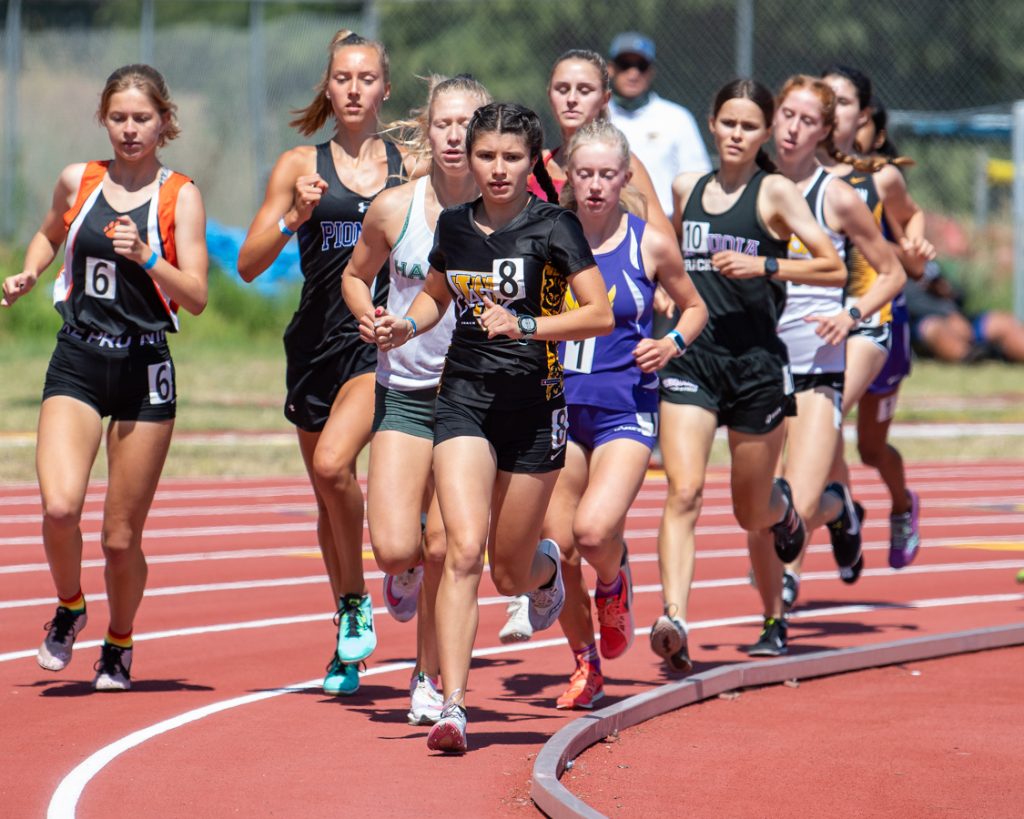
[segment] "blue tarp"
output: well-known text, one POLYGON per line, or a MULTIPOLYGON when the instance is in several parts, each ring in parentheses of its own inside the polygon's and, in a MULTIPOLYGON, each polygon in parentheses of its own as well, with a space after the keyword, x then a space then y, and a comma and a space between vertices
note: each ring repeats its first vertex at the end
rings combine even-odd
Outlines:
MULTIPOLYGON (((223 225, 213 220, 208 220, 206 234, 208 249, 211 260, 224 270, 230 277, 241 285, 245 285, 237 271, 237 262, 239 251, 246 234, 246 229, 223 225)), ((292 239, 286 244, 273 264, 250 285, 267 294, 276 294, 290 285, 301 281, 297 240, 292 239)))

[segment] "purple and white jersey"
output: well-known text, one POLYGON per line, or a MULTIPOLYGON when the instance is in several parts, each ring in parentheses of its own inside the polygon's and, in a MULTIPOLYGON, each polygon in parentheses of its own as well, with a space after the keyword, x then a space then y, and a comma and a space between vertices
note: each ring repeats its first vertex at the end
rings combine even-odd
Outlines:
MULTIPOLYGON (((640 247, 646 222, 631 214, 627 214, 627 230, 622 242, 609 253, 595 254, 595 259, 602 274, 615 320, 615 327, 609 335, 577 341, 564 342, 558 346, 564 373, 566 402, 571 404, 640 412, 656 412, 658 403, 658 378, 656 373, 643 373, 635 362, 633 351, 641 339, 651 337, 655 284, 645 273, 640 247)), ((576 305, 571 290, 567 295, 568 306, 573 309, 576 305)))

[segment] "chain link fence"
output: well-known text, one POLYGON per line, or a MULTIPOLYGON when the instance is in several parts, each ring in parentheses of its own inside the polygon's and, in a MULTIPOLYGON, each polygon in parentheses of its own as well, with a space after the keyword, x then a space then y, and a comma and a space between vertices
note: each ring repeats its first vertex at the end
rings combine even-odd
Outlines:
POLYGON ((325 47, 335 29, 346 27, 383 40, 391 51, 393 92, 384 118, 397 118, 422 101, 426 87, 414 76, 470 71, 487 84, 496 98, 519 100, 542 113, 552 140, 557 133, 548 110, 545 85, 554 58, 567 48, 582 47, 605 53, 615 32, 639 30, 655 38, 658 49, 655 91, 690 108, 702 123, 714 91, 737 74, 751 74, 775 89, 793 72, 816 73, 833 61, 857 66, 873 77, 877 93, 891 112, 892 133, 902 152, 918 160, 907 176, 912 192, 929 213, 929 230, 941 253, 978 282, 977 293, 1008 304, 1013 256, 1010 105, 1024 93, 1024 5, 1017 0, 834 0, 825 6, 817 0, 632 0, 366 0, 359 2, 240 0, 0 0, 5 25, 0 32, 0 109, 4 114, 0 156, 0 225, 6 238, 24 244, 46 209, 56 175, 66 162, 109 155, 109 145, 94 116, 102 83, 113 67, 142 60, 164 72, 178 106, 184 134, 164 151, 166 163, 194 177, 202 188, 212 220, 245 227, 259 203, 267 175, 278 153, 304 140, 286 126, 290 110, 307 104, 326 61, 325 47))

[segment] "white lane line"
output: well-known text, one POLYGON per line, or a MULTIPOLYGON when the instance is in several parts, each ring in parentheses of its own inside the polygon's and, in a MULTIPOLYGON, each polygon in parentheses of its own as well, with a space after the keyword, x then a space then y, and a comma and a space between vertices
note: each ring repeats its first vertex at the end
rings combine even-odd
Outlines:
MULTIPOLYGON (((147 564, 173 564, 209 561, 287 557, 305 557, 311 554, 319 555, 319 548, 315 543, 307 546, 287 547, 271 547, 264 549, 245 549, 172 554, 166 555, 146 555, 147 564)), ((49 570, 48 563, 32 563, 0 566, 0 574, 16 574, 49 570)), ((105 568, 105 559, 87 559, 82 561, 82 568, 105 568)))
MULTIPOLYGON (((218 713, 292 693, 318 687, 323 682, 320 678, 233 698, 191 710, 136 731, 94 752, 64 777, 52 795, 48 808, 47 819, 73 819, 78 803, 86 786, 114 759, 148 740, 218 713)), ((914 601, 900 604, 849 606, 795 612, 793 619, 819 618, 823 616, 843 616, 893 608, 928 608, 1017 601, 1024 600, 1024 594, 969 596, 914 601)), ((557 638, 509 646, 496 646, 474 650, 473 657, 491 656, 563 645, 565 639, 557 638)), ((690 631, 729 625, 758 624, 762 619, 759 614, 690 623, 690 631)), ((414 663, 404 662, 377 667, 364 672, 361 678, 412 669, 414 663)), ((635 634, 640 635, 649 633, 649 628, 637 628, 635 634)))
MULTIPOLYGON (((317 528, 314 520, 291 523, 281 523, 163 528, 145 528, 143 535, 144 540, 197 538, 296 533, 315 533, 317 528)), ((997 525, 1008 526, 1024 526, 1024 513, 1002 513, 995 511, 984 515, 953 515, 949 517, 926 516, 922 518, 922 528, 938 527, 943 529, 997 525)), ((696 537, 719 535, 741 535, 745 533, 737 524, 709 526, 698 523, 696 537)), ((0 547, 33 546, 42 547, 41 535, 0 537, 0 547)), ((99 532, 82 533, 84 542, 91 545, 99 544, 99 532)), ((887 525, 887 521, 869 518, 865 528, 887 525)), ((644 537, 657 530, 640 530, 637 536, 644 537)), ((643 517, 648 515, 632 512, 628 518, 643 517)))
MULTIPOLYGON (((279 588, 325 584, 328 576, 321 574, 294 577, 146 588, 145 599, 229 591, 251 591, 259 589, 279 588)), ((866 577, 884 577, 969 571, 1010 570, 1020 568, 1020 560, 1001 560, 914 565, 900 570, 888 568, 865 569, 861 574, 866 577)), ((0 601, 0 610, 36 607, 54 607, 54 596, 4 601, 0 601)), ((731 587, 747 585, 750 579, 746 577, 694 580, 692 589, 731 587)), ((821 580, 836 580, 837 574, 833 571, 820 572, 806 572, 801 575, 802 582, 815 582, 821 580)), ((631 563, 657 562, 657 554, 645 555, 631 555, 631 563)), ((661 585, 638 585, 633 587, 635 593, 661 592, 661 585)), ((105 593, 88 594, 89 603, 107 600, 105 593)), ((383 579, 383 572, 375 571, 364 574, 367 579, 383 579)), ((482 602, 485 606, 506 598, 484 598, 482 602)), ((817 551, 827 551, 831 548, 822 546, 817 551)))

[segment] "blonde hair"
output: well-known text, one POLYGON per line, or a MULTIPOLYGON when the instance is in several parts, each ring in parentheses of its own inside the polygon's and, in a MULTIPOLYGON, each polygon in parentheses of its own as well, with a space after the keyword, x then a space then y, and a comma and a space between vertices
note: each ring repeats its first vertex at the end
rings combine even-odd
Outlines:
POLYGON ((365 38, 347 29, 341 29, 335 33, 328 47, 328 59, 324 72, 317 86, 315 95, 310 104, 303 108, 291 111, 297 116, 288 123, 305 136, 310 136, 320 129, 333 115, 333 108, 327 96, 331 65, 335 54, 343 48, 359 46, 371 47, 377 51, 380 61, 385 84, 390 81, 390 64, 387 50, 381 42, 365 38))
POLYGON ((158 141, 158 147, 162 147, 169 141, 179 136, 181 131, 177 118, 177 105, 171 101, 167 85, 162 75, 154 67, 144 64, 129 64, 116 69, 107 79, 101 94, 96 116, 100 124, 104 125, 110 106, 111 99, 114 94, 135 88, 144 93, 157 110, 165 124, 158 141))
POLYGON ((433 74, 427 77, 417 77, 427 83, 428 91, 426 104, 411 111, 409 118, 390 123, 384 131, 393 142, 406 149, 417 165, 428 162, 432 159, 430 142, 428 136, 430 122, 435 102, 442 94, 461 93, 474 96, 480 100, 480 106, 493 102, 492 97, 487 88, 470 74, 461 74, 451 77, 439 74, 433 74))
MULTIPOLYGON (((570 140, 565 155, 567 180, 558 199, 561 206, 575 212, 578 208, 576 194, 571 181, 572 177, 571 172, 577 150, 584 145, 599 143, 608 145, 616 150, 624 168, 629 169, 631 158, 631 153, 627 139, 623 133, 609 121, 604 119, 598 119, 579 128, 570 140)), ((620 196, 620 204, 627 211, 643 219, 647 219, 647 205, 645 196, 630 183, 622 188, 620 196)))

